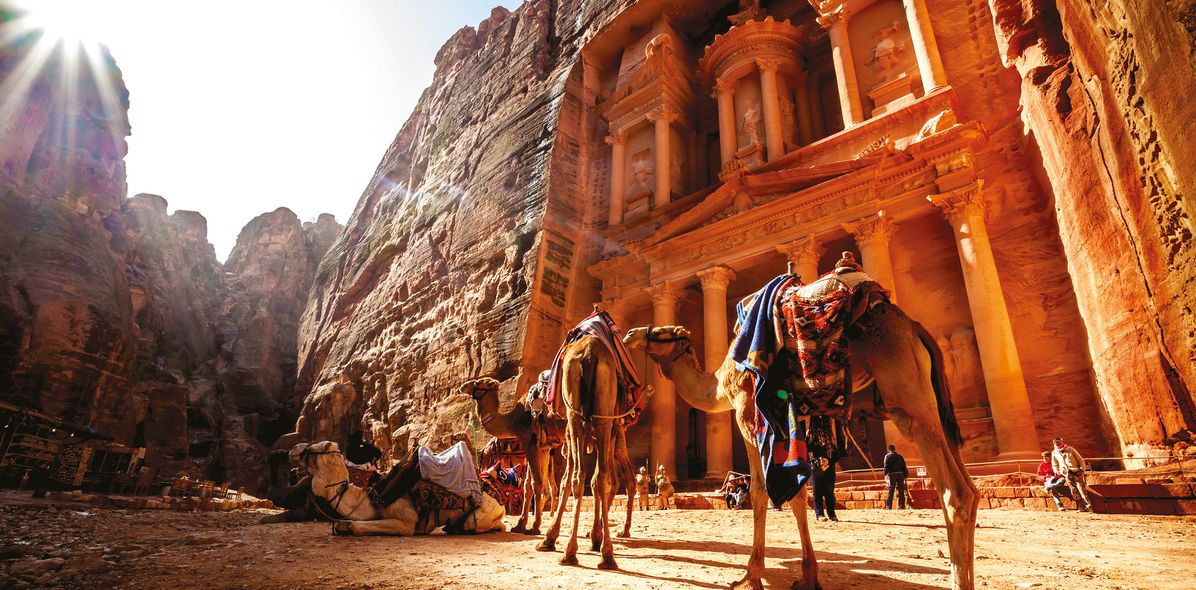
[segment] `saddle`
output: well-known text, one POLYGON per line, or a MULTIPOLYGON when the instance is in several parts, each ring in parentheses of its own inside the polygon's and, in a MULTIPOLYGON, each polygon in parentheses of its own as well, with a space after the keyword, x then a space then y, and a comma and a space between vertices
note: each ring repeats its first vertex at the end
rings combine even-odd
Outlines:
POLYGON ((421 478, 419 463, 418 447, 414 447, 383 477, 366 491, 372 503, 379 508, 387 506, 402 497, 408 495, 421 478))

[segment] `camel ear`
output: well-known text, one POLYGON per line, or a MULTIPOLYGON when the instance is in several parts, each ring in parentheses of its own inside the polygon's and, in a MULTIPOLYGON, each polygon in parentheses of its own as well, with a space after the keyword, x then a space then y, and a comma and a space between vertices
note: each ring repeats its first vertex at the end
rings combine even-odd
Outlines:
POLYGON ((688 338, 691 334, 689 330, 683 327, 678 327, 677 335, 688 338))

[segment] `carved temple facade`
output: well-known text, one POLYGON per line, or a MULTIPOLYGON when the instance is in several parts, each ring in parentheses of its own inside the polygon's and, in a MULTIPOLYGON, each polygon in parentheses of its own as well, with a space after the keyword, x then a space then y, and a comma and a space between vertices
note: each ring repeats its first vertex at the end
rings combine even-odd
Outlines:
MULTIPOLYGON (((1085 338, 1053 212, 1017 124, 1016 78, 1003 77, 991 38, 964 52, 944 56, 938 38, 963 43, 960 31, 940 31, 922 0, 797 0, 759 3, 659 2, 630 7, 585 42, 582 61, 569 79, 556 142, 535 299, 526 339, 521 391, 550 362, 564 332, 600 301, 621 326, 684 324, 692 331, 706 369, 718 367, 728 348, 737 301, 785 270, 789 261, 806 282, 827 271, 843 251, 851 251, 901 306, 935 336, 943 350, 968 462, 1035 457, 1054 436, 1063 436, 1090 455, 1110 450, 1107 421, 1098 403, 1085 338)), ((747 454, 729 414, 707 415, 688 407, 652 363, 641 364, 656 391, 646 416, 628 432, 632 460, 663 465, 678 478, 720 477, 728 469, 746 469, 747 454)), ((871 392, 861 392, 855 437, 874 462, 886 444, 896 444, 916 463, 916 449, 870 408, 871 392)))

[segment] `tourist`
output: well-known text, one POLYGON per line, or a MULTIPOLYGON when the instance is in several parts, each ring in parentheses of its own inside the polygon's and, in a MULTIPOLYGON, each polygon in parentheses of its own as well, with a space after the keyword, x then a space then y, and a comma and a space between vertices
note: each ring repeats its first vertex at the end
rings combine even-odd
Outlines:
POLYGON ((815 514, 817 521, 831 521, 838 522, 835 505, 836 501, 834 490, 836 475, 836 466, 837 460, 834 453, 826 453, 822 456, 813 456, 811 461, 812 467, 812 486, 814 494, 813 502, 815 514))
POLYGON ((674 493, 674 488, 668 475, 665 470, 665 465, 660 464, 656 475, 657 495, 660 509, 665 510, 669 508, 670 499, 674 493))
POLYGON ((1037 472, 1037 476, 1043 484, 1045 490, 1050 493, 1059 511, 1067 510, 1062 501, 1062 497, 1072 498, 1070 492, 1067 486, 1066 478, 1056 474, 1053 468, 1051 458, 1052 454, 1049 450, 1042 453, 1043 462, 1038 466, 1037 472))
POLYGON ((894 491, 898 493, 898 505, 900 509, 906 509, 906 480, 908 476, 908 470, 904 457, 897 452, 894 445, 888 445, 888 452, 884 458, 883 467, 888 490, 888 494, 885 506, 885 510, 891 510, 893 505, 894 491))
POLYGON ((737 509, 744 508, 747 500, 749 489, 749 481, 747 477, 741 476, 735 476, 730 478, 724 486, 722 491, 728 509, 737 509))
POLYGON ((1053 442, 1054 450, 1051 456, 1052 460, 1052 467, 1055 473, 1065 477, 1068 485, 1073 493, 1073 498, 1077 503, 1079 511, 1089 512, 1093 509, 1086 491, 1086 479, 1083 458, 1076 449, 1067 445, 1062 438, 1055 438, 1053 442))
POLYGON ((648 473, 646 466, 641 466, 636 477, 636 488, 638 496, 639 509, 646 512, 649 508, 651 478, 648 473))

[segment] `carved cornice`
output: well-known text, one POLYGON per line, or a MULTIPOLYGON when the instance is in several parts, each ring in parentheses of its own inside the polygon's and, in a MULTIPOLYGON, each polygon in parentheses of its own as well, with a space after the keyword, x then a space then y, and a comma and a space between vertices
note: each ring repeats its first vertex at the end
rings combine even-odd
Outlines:
POLYGON ((741 67, 752 65, 756 58, 779 59, 781 65, 796 72, 802 67, 799 56, 803 54, 803 32, 789 21, 777 21, 768 16, 764 21, 751 21, 731 28, 727 33, 715 36, 714 41, 706 48, 699 62, 699 71, 706 85, 713 87, 715 81, 729 76, 737 78, 746 74, 741 67))
POLYGON ((735 277, 734 271, 727 267, 723 266, 717 266, 696 272, 703 290, 708 291, 712 290, 725 292, 730 283, 735 277))
POLYGON ((761 73, 770 72, 775 73, 781 65, 781 59, 770 57, 761 57, 754 60, 761 73))
POLYGON ((982 191, 983 180, 978 180, 972 185, 947 193, 927 196, 928 200, 939 209, 947 220, 957 229, 965 222, 978 219, 982 221, 985 209, 985 202, 982 191))
POLYGON ((741 80, 739 79, 719 79, 715 81, 715 90, 712 96, 717 99, 720 94, 730 95, 732 96, 739 85, 741 80))
POLYGON ((679 120, 680 118, 680 113, 666 105, 662 105, 661 107, 646 114, 646 118, 653 123, 662 120, 670 124, 679 120))
POLYGON ((825 251, 825 247, 818 244, 815 236, 811 235, 798 240, 776 246, 776 251, 786 256, 787 259, 796 265, 811 264, 811 263, 816 265, 821 256, 825 251))
POLYGON ((875 244, 887 246, 896 228, 894 224, 885 216, 883 209, 875 215, 863 218, 854 222, 842 224, 842 228, 853 236, 860 246, 875 244))
POLYGON ((626 133, 622 131, 616 131, 608 135, 603 140, 609 145, 623 145, 626 140, 626 133))
POLYGON ((666 280, 649 286, 643 289, 650 297, 654 306, 675 305, 680 297, 681 292, 681 288, 673 281, 666 280))

